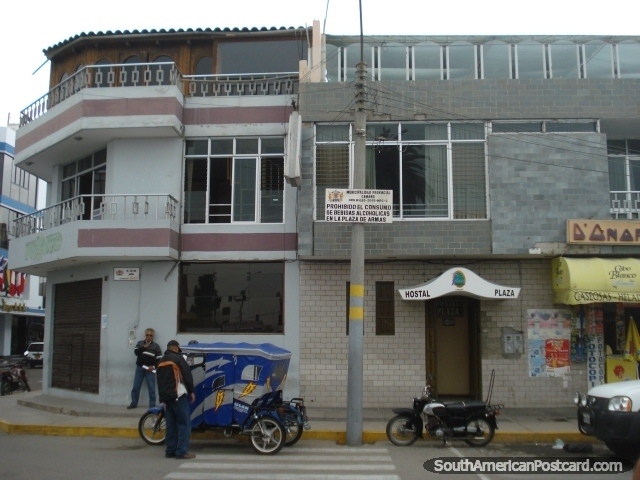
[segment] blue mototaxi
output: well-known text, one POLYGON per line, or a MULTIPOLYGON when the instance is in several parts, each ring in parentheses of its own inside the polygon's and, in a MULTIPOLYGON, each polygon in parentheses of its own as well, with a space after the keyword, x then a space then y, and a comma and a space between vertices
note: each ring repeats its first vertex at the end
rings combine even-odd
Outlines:
MULTIPOLYGON (((257 344, 216 342, 218 343, 195 343, 181 347, 192 372, 196 401, 190 404, 192 430, 221 429, 226 436, 237 434, 248 435, 255 450, 260 453, 272 454, 278 452, 285 444, 291 445, 299 440, 303 429, 309 428, 303 399, 297 398, 287 401, 282 400, 282 393, 286 380, 291 355, 289 351, 268 343, 257 344)), ((139 423, 139 433, 146 442, 152 444, 163 444, 165 439, 163 407, 155 407, 144 414, 139 423)))

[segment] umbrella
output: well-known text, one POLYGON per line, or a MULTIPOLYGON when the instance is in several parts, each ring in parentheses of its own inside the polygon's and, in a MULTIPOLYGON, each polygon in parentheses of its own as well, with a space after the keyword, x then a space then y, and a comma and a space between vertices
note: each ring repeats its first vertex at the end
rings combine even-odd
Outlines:
POLYGON ((634 320, 632 316, 630 318, 628 326, 623 358, 626 359, 631 359, 636 361, 640 361, 640 333, 639 333, 634 320))

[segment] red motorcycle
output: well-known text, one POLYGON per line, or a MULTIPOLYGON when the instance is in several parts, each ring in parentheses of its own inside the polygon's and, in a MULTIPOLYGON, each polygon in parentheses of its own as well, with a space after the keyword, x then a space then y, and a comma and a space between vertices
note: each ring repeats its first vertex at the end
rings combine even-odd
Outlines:
POLYGON ((28 381, 27 373, 23 367, 23 361, 22 361, 3 367, 0 371, 0 395, 2 396, 9 395, 18 390, 27 392, 31 391, 28 381))

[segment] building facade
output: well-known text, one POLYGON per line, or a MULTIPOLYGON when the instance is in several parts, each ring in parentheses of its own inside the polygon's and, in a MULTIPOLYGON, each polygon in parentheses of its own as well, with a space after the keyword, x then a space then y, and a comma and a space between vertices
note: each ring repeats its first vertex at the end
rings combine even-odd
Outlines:
POLYGON ((605 380, 605 345, 621 355, 628 322, 640 316, 640 287, 636 280, 638 197, 636 161, 640 152, 640 39, 623 37, 364 37, 365 80, 356 80, 361 37, 322 35, 316 21, 312 28, 103 33, 73 37, 45 51, 51 62, 51 91, 22 112, 15 156, 20 166, 49 182, 47 208, 17 220, 13 250, 22 271, 47 277, 47 354, 44 391, 124 406, 130 389, 133 346, 145 327, 155 327, 159 340, 269 342, 293 351, 286 393, 299 395, 318 406, 344 406, 347 393, 351 223, 325 217, 327 193, 352 188, 354 161, 365 163, 366 189, 392 191, 390 223, 366 224, 363 362, 363 406, 388 407, 415 396, 430 375, 442 397, 491 398, 512 407, 571 405, 574 390, 605 380), (354 130, 354 83, 364 86, 367 121, 365 133, 354 130), (354 138, 365 134, 365 158, 355 159, 354 138))
POLYGON ((14 161, 15 151, 16 124, 0 128, 0 310, 0 356, 22 356, 30 341, 42 341, 44 333, 44 301, 42 284, 39 277, 27 275, 23 272, 15 270, 9 254, 9 243, 15 237, 14 222, 18 217, 35 212, 38 203, 39 185, 37 177, 16 166, 14 161))

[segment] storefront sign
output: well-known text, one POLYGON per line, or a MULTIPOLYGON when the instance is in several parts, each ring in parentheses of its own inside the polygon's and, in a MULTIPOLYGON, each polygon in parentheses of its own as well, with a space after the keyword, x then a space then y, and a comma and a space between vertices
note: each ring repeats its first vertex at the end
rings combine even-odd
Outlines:
POLYGON ((137 268, 119 268, 115 267, 114 270, 114 276, 113 274, 114 281, 139 281, 140 277, 139 273, 141 269, 137 268))
POLYGON ((632 303, 640 302, 640 260, 632 258, 614 259, 591 258, 580 259, 560 257, 552 260, 554 303, 571 305, 595 303, 613 303, 617 302, 632 303))
POLYGON ((11 304, 7 303, 4 299, 1 300, 1 304, 0 306, 2 311, 7 312, 25 312, 27 309, 26 304, 24 303, 11 304))
POLYGON ((358 190, 336 189, 327 189, 325 201, 325 221, 330 222, 377 223, 392 223, 393 219, 392 213, 393 209, 392 190, 358 190))
POLYGON ((58 233, 47 235, 48 236, 38 235, 36 239, 26 244, 25 260, 34 260, 39 262, 47 255, 59 251, 62 245, 62 235, 58 233))
POLYGON ((481 299, 494 299, 498 300, 519 298, 520 288, 516 287, 508 287, 499 285, 489 282, 470 270, 462 267, 457 267, 450 269, 438 277, 426 283, 412 287, 397 290, 404 300, 427 300, 447 295, 458 295, 460 294, 481 299))
POLYGON ((636 245, 640 246, 640 221, 608 220, 567 220, 567 244, 598 245, 636 245))

